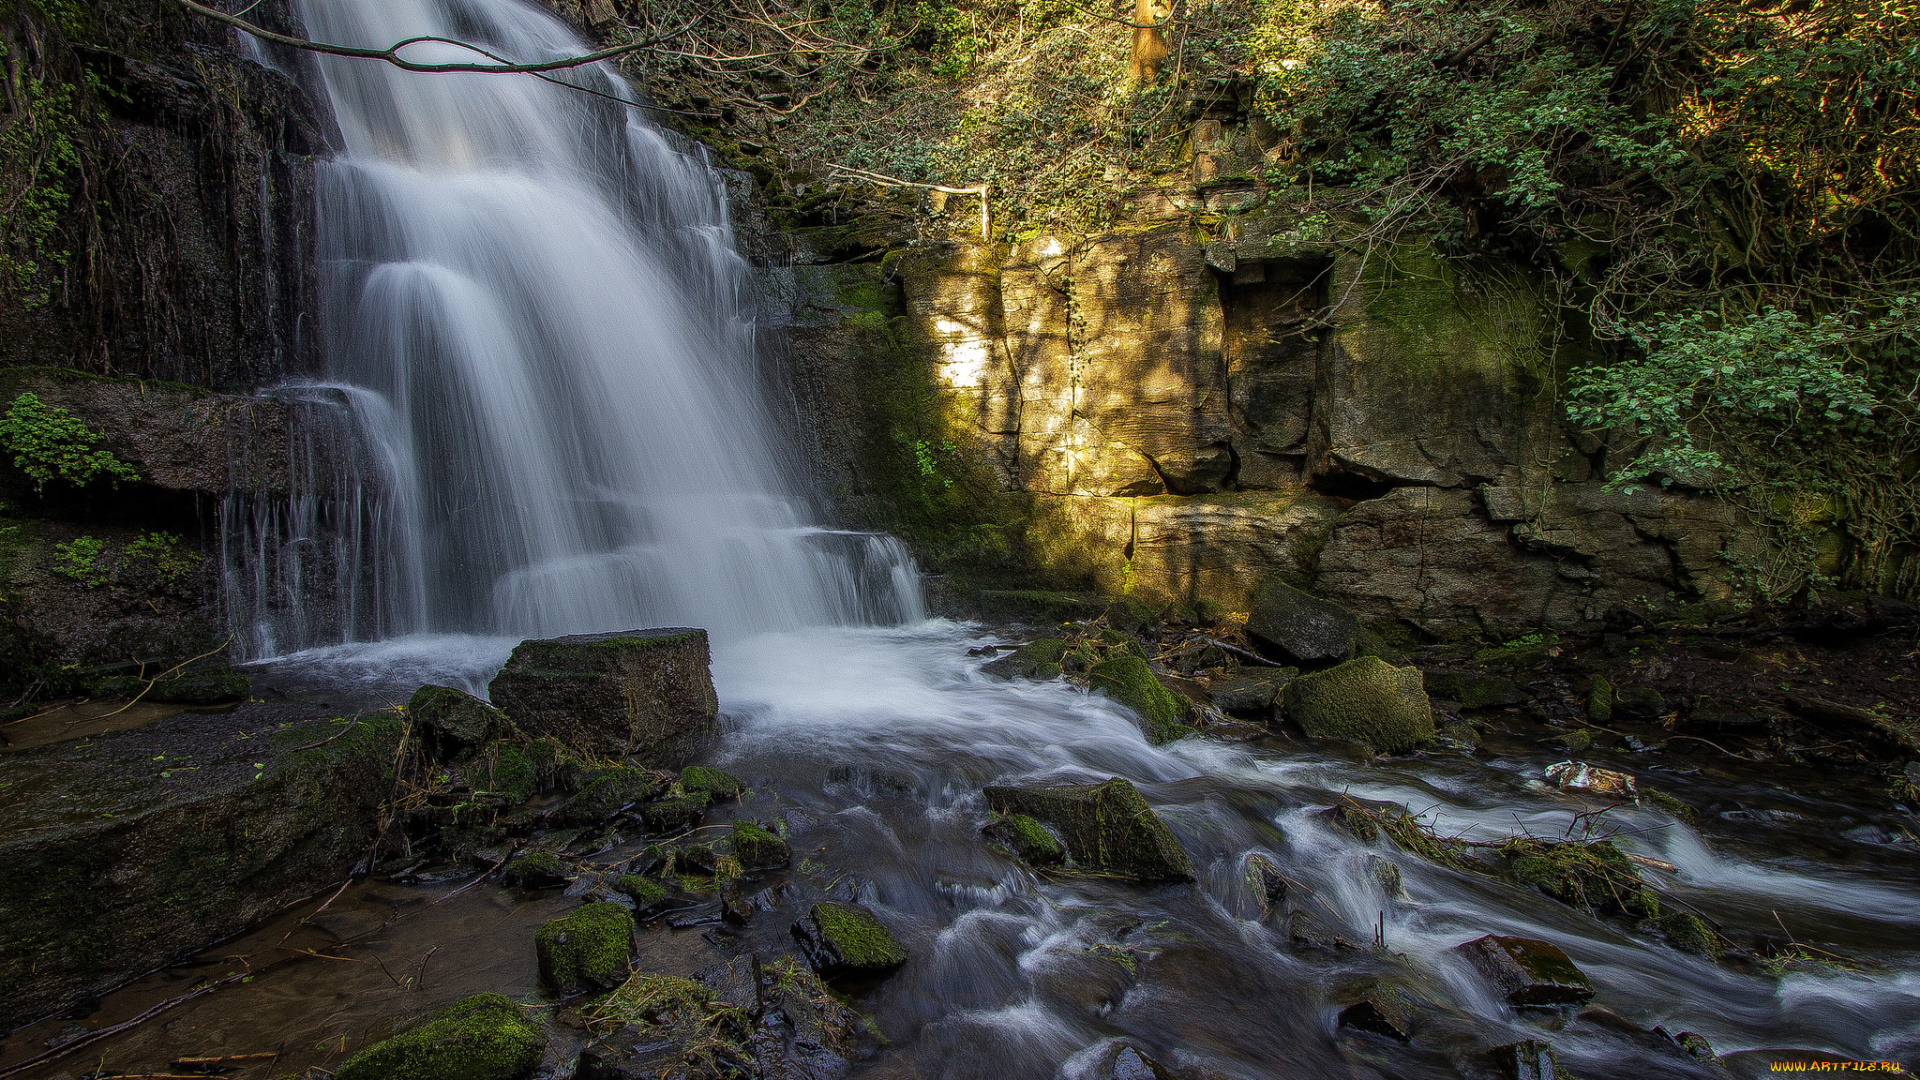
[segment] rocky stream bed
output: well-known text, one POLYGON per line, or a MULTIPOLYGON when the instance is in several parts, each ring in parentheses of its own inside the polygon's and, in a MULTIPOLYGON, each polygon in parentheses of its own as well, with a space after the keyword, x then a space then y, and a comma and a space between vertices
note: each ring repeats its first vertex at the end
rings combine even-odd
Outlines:
POLYGON ((80 828, 103 856, 98 879, 50 868, 7 912, 15 926, 36 904, 92 927, 123 919, 142 932, 93 932, 97 949, 148 949, 112 971, 155 970, 110 993, 108 976, 45 981, 46 939, 89 935, 62 923, 33 946, 12 930, 13 1002, 61 1008, 0 1042, 0 1070, 28 1077, 820 1077, 1749 1077, 1780 1061, 1913 1062, 1920 1054, 1920 860, 1911 612, 1871 602, 1493 645, 1388 643, 1311 598, 1271 592, 1246 623, 1120 604, 1062 623, 1048 593, 998 598, 1027 609, 1024 621, 830 629, 718 642, 712 652, 714 705, 684 633, 644 639, 675 654, 662 680, 633 665, 634 637, 569 649, 484 639, 431 639, 306 655, 254 670, 257 702, 0 756, 0 796, 43 816, 3 840, 17 853, 80 828), (175 781, 167 762, 192 753, 194 787, 175 798, 180 824, 115 850, 114 818, 175 781), (229 880, 164 878, 153 844, 205 844, 218 831, 242 870, 229 880), (492 708, 452 687, 399 698, 437 669, 473 690, 505 662, 492 708), (182 903, 214 946, 185 959, 165 911, 182 903), (60 809, 33 778, 101 776, 60 809), (249 803, 330 808, 325 823, 283 822, 249 803))

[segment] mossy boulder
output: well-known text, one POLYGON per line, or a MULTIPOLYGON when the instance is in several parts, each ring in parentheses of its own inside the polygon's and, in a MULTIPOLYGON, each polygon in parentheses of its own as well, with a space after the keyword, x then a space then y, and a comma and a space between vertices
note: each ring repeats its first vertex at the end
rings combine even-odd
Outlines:
POLYGON ((981 670, 986 673, 1007 679, 1049 680, 1060 677, 1063 673, 1062 661, 1068 649, 1068 642, 1058 638, 1043 638, 1024 644, 1012 652, 984 665, 981 670))
POLYGON ((1380 753, 1402 753, 1432 740, 1435 732, 1431 706, 1418 668, 1397 668, 1375 657, 1362 657, 1326 670, 1302 676, 1288 685, 1284 704, 1287 717, 1310 736, 1356 739, 1380 753))
POLYGON ((635 926, 631 913, 622 905, 610 902, 588 903, 572 913, 544 924, 534 935, 541 981, 564 997, 590 990, 606 990, 624 981, 629 972, 629 959, 635 926))
POLYGON ((1644 884, 1631 860, 1611 841, 1557 842, 1528 838, 1518 838, 1502 843, 1500 850, 1516 880, 1569 904, 1592 912, 1613 912, 1639 918, 1655 918, 1661 913, 1657 895, 1644 884))
POLYGON ((678 780, 678 788, 683 794, 691 796, 705 796, 709 802, 721 801, 736 798, 746 791, 747 786, 743 780, 731 774, 718 769, 702 766, 690 766, 681 770, 678 780))
POLYGON ((815 903, 804 917, 793 924, 792 931, 804 956, 815 971, 828 978, 850 975, 875 975, 889 971, 906 962, 909 953, 872 911, 860 905, 835 902, 815 903))
POLYGON ((733 854, 745 870, 766 869, 786 865, 791 858, 787 843, 773 832, 757 822, 745 819, 736 819, 733 823, 730 839, 733 854))
POLYGON ((1341 605, 1311 595, 1277 579, 1271 579, 1256 593, 1246 630, 1256 643, 1269 651, 1300 663, 1314 663, 1346 659, 1353 655, 1360 629, 1357 617, 1341 605))
POLYGON ((1006 849, 1023 862, 1036 866, 1046 866, 1060 863, 1065 857, 1065 849, 1043 824, 1033 817, 1025 814, 1011 814, 997 818, 984 827, 983 833, 1006 849))
POLYGON ((405 709, 428 752, 440 760, 448 760, 469 749, 506 735, 511 729, 504 716, 491 705, 456 688, 424 684, 411 696, 405 709))
POLYGON ((1190 715, 1190 707, 1184 699, 1176 697, 1162 685, 1145 660, 1135 656, 1124 655, 1099 663, 1089 671, 1089 686, 1132 709, 1141 717, 1141 728, 1151 744, 1160 745, 1193 733, 1193 728, 1183 721, 1190 715))
POLYGON ((1660 931, 1674 947, 1683 951, 1718 959, 1724 951, 1724 946, 1720 938, 1696 915, 1685 912, 1671 912, 1658 919, 1657 924, 1660 931))
POLYGON ((521 1080, 540 1064, 547 1040, 539 1024, 529 1021, 521 1008, 500 993, 485 993, 465 998, 419 1026, 358 1053, 333 1072, 334 1080, 521 1080))
POLYGON ((503 876, 508 883, 517 884, 530 889, 551 888, 563 886, 570 880, 567 864, 553 851, 533 851, 515 858, 508 864, 503 876))
POLYGON ((660 776, 643 769, 627 765, 589 771, 581 780, 575 793, 553 811, 548 820, 552 824, 562 826, 586 826, 601 823, 623 809, 652 798, 666 787, 660 776))
POLYGON ((1144 881, 1191 880, 1193 871, 1187 856, 1170 830, 1128 780, 1115 778, 1097 785, 1055 785, 1028 787, 989 787, 983 792, 991 810, 1006 816, 1025 815, 1052 827, 1075 868, 1111 873, 1144 881))
POLYGON ((649 833, 662 836, 680 834, 697 827, 704 818, 708 805, 707 797, 703 794, 666 797, 646 805, 641 811, 642 820, 649 833))
POLYGON ((477 791, 486 791, 501 796, 509 805, 523 803, 541 790, 540 772, 522 746, 501 742, 488 746, 470 762, 461 766, 462 773, 477 791))
POLYGON ((636 874, 625 874, 615 880, 614 886, 617 891, 632 901, 636 912, 645 912, 665 902, 669 895, 665 887, 652 879, 636 874))
POLYGON ((662 762, 714 731, 717 720, 717 700, 710 676, 708 638, 704 629, 667 628, 522 641, 489 686, 489 698, 526 735, 550 737, 562 745, 592 756, 631 756, 644 765, 662 762))
POLYGON ((1510 1004, 1520 1008, 1548 1008, 1580 1005, 1592 998, 1594 991, 1589 981, 1560 948, 1544 940, 1494 935, 1489 935, 1458 945, 1455 949, 1467 962, 1495 985, 1510 1004))

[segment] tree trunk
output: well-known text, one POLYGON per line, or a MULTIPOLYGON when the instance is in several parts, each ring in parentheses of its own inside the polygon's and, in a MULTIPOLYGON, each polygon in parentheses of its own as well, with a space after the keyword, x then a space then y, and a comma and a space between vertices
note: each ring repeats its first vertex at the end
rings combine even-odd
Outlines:
POLYGON ((1134 27, 1128 74, 1131 81, 1138 83, 1149 81, 1156 76, 1168 52, 1165 31, 1148 25, 1162 21, 1169 9, 1157 0, 1135 0, 1133 20, 1134 27))

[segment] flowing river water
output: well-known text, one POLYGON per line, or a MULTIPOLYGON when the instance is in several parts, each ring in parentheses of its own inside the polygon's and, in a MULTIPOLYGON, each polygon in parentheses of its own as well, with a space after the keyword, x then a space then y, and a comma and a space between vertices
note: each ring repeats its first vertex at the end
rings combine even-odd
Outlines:
MULTIPOLYGON (((231 524, 230 609, 263 687, 348 709, 397 700, 424 681, 482 688, 519 637, 670 624, 710 628, 724 733, 708 757, 754 785, 740 812, 787 823, 795 850, 790 897, 858 897, 896 930, 913 959, 858 1000, 886 1042, 856 1075, 993 1080, 1087 1076, 1122 1037, 1168 1064, 1245 1077, 1490 1077, 1485 1047, 1543 1037, 1581 1078, 1761 1076, 1784 1053, 1920 1062, 1920 853, 1870 797, 1811 774, 1695 759, 1656 775, 1662 789, 1709 811, 1695 828, 1647 805, 1607 813, 1624 846, 1674 869, 1654 872, 1665 891, 1730 927, 1769 927, 1862 963, 1804 963, 1778 974, 1717 964, 1488 875, 1447 868, 1330 827, 1319 813, 1344 795, 1406 804, 1449 836, 1562 835, 1591 804, 1537 783, 1553 754, 1520 719, 1481 748, 1378 760, 1279 736, 1239 745, 1197 738, 1151 747, 1125 708, 1067 683, 1008 682, 985 675, 967 651, 1000 631, 925 617, 912 560, 889 538, 820 528, 759 386, 747 269, 733 252, 720 179, 622 105, 523 76, 405 74, 378 64, 327 57, 319 66, 344 146, 321 182, 330 370, 324 383, 287 390, 332 401, 353 426, 365 472, 231 524), (1134 782, 1194 859, 1197 884, 1152 886, 1035 875, 982 839, 987 783, 1103 780, 1114 775, 1134 782), (1598 990, 1580 1013, 1516 1013, 1451 951, 1488 932, 1544 938, 1566 950, 1598 990), (1339 1030, 1336 1016, 1361 981, 1382 974, 1412 986, 1423 1003, 1410 1043, 1339 1030), (1247 880, 1250 855, 1270 857, 1345 947, 1299 950, 1247 880), (313 528, 345 501, 357 507, 327 568, 344 575, 327 614, 303 610, 313 528), (1723 1063, 1700 1063, 1651 1030, 1704 1034, 1723 1063)), ((388 1030, 394 1016, 489 988, 535 999, 531 929, 574 902, 483 886, 429 907, 446 889, 367 882, 329 907, 335 933, 411 911, 354 962, 310 963, 210 996, 39 1076, 75 1076, 99 1063, 158 1070, 172 1055, 280 1047, 273 1073, 334 1061, 388 1030)), ((531 60, 585 51, 559 21, 522 0, 306 0, 300 7, 314 37, 363 46, 438 34, 531 60)), ((288 921, 103 1001, 96 1023, 126 1016, 198 976, 313 932, 288 921)), ((698 928, 647 934, 639 963, 685 973, 720 954, 698 928)), ((792 911, 747 928, 746 945, 784 951, 792 911)), ((558 76, 615 98, 633 91, 612 74, 588 68, 558 76)), ((414 60, 471 60, 455 47, 424 43, 414 60)), ((1673 758, 1616 761, 1645 775, 1673 758)))

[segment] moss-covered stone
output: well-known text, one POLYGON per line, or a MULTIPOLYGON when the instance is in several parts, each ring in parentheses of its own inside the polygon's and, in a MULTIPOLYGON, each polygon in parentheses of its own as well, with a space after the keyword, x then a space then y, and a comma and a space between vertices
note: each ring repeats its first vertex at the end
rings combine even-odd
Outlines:
POLYGON ((629 766, 591 770, 583 777, 576 792, 551 814, 549 822, 562 826, 588 826, 605 821, 621 810, 650 798, 659 793, 665 786, 661 779, 647 770, 629 766))
POLYGON ((1010 814, 998 818, 984 827, 983 832, 1028 865, 1044 866, 1057 864, 1065 858, 1065 850, 1057 839, 1037 819, 1025 814, 1010 814))
POLYGON ((635 926, 631 912, 615 902, 588 903, 570 914, 546 923, 534 935, 541 981, 564 997, 589 990, 604 990, 622 983, 629 973, 629 958, 635 926))
POLYGON ((523 641, 489 686, 489 698, 526 734, 549 737, 572 750, 595 756, 632 756, 644 764, 656 764, 712 732, 717 719, 717 703, 709 671, 709 646, 704 629, 670 628, 523 641))
POLYGON ((333 1072, 334 1080, 519 1080, 537 1068, 547 1044, 541 1026, 528 1020, 521 1009, 501 994, 486 993, 465 998, 418 1027, 359 1052, 333 1072))
POLYGON ((476 790, 484 790, 500 795, 510 804, 524 803, 541 789, 539 772, 525 751, 519 746, 506 743, 497 743, 490 747, 473 767, 463 769, 469 776, 476 790))
POLYGON ((529 888, 549 888, 563 886, 570 878, 567 865, 555 852, 542 850, 518 856, 509 863, 503 875, 507 882, 529 888))
POLYGON ((1657 920, 1658 927, 1672 945, 1683 951, 1718 959, 1724 950, 1721 940, 1697 915, 1685 912, 1670 912, 1657 920))
POLYGON ((1589 717, 1594 723, 1605 724, 1611 721, 1614 698, 1614 690, 1610 681, 1604 675, 1595 675, 1589 690, 1587 707, 1589 717))
POLYGON ((1123 655, 1097 664, 1089 673, 1090 688, 1104 693, 1132 709, 1140 716, 1142 729, 1150 743, 1159 745, 1193 733, 1193 728, 1184 722, 1191 712, 1186 701, 1171 694, 1158 680, 1145 660, 1131 655, 1123 655))
POLYGON ((1684 823, 1691 825, 1697 823, 1699 815, 1698 810, 1690 804, 1666 792, 1646 787, 1638 787, 1638 794, 1645 801, 1667 812, 1684 823))
POLYGON ((1591 911, 1612 911, 1639 918, 1655 918, 1661 913, 1657 897, 1640 878, 1634 864, 1610 841, 1576 842, 1553 842, 1529 838, 1516 838, 1501 845, 1500 850, 1516 880, 1570 904, 1591 911))
POLYGON ((1099 785, 1055 785, 1040 787, 987 787, 984 794, 991 809, 1003 815, 1026 815, 1051 826, 1058 834, 1074 867, 1151 881, 1191 879, 1192 871, 1188 857, 1164 822, 1160 820, 1136 789, 1126 779, 1114 778, 1099 785))
POLYGON ((1494 935, 1489 935, 1457 946, 1456 951, 1499 989, 1510 1005, 1522 1008, 1548 1008, 1580 1005, 1592 998, 1594 991, 1589 981, 1560 948, 1544 940, 1494 935))
POLYGON ((644 912, 664 902, 668 896, 667 890, 659 883, 649 878, 634 874, 625 874, 615 880, 615 889, 633 902, 636 911, 644 912))
POLYGON ((1431 740, 1435 733, 1431 707, 1418 668, 1397 668, 1375 657, 1363 657, 1326 670, 1305 675, 1289 684, 1285 696, 1286 716, 1309 736, 1347 738, 1362 741, 1380 753, 1402 753, 1431 740))
POLYGON ((645 806, 642 811, 642 820, 649 833, 660 836, 676 835, 697 827, 704 818, 708 804, 706 796, 702 794, 663 798, 645 806))
POLYGON ((1068 649, 1068 642, 1059 638, 1042 638, 1027 643, 1014 651, 984 665, 981 670, 989 674, 1008 679, 1048 680, 1060 677, 1063 673, 1062 661, 1068 649))
POLYGON ((504 716, 489 704, 458 689, 444 686, 423 685, 408 700, 407 713, 430 753, 443 760, 451 759, 466 750, 507 734, 511 729, 504 716))
POLYGON ((1285 687, 1299 675, 1299 669, 1294 667, 1271 669, 1249 668, 1230 676, 1214 679, 1208 686, 1209 697, 1215 707, 1230 713, 1255 714, 1267 714, 1281 701, 1285 687))
POLYGON ((870 910, 860 905, 831 902, 814 904, 805 917, 793 924, 792 932, 809 964, 824 977, 854 974, 877 974, 899 966, 908 960, 907 950, 870 910))
POLYGON ((719 769, 701 766, 689 766, 679 773, 678 788, 685 795, 703 795, 711 802, 736 798, 745 792, 747 786, 743 780, 719 769))
POLYGON ((758 823, 745 819, 736 819, 733 823, 730 839, 733 853, 745 870, 764 869, 786 865, 790 859, 789 846, 777 835, 758 823))

